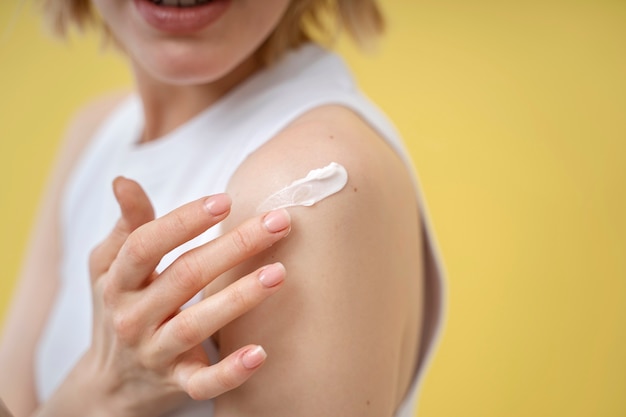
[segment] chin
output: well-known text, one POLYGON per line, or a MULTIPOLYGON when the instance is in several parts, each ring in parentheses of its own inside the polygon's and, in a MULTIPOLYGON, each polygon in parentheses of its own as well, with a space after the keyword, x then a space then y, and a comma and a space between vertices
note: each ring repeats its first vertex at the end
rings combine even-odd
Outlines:
POLYGON ((163 62, 161 65, 153 66, 146 70, 151 77, 166 84, 183 86, 190 85, 206 84, 218 81, 229 73, 229 69, 214 63, 198 62, 191 62, 188 60, 179 62, 173 61, 163 62))
POLYGON ((150 51, 144 50, 142 54, 138 54, 134 60, 134 66, 142 73, 149 76, 157 81, 173 85, 184 85, 205 84, 215 82, 225 77, 246 60, 246 57, 236 57, 222 51, 214 51, 209 48, 175 48, 164 46, 150 51))

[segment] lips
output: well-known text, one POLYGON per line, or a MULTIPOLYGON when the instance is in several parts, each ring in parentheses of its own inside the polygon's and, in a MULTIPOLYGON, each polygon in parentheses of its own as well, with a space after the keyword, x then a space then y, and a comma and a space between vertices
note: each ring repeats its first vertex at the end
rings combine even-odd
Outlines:
POLYGON ((191 7, 211 2, 213 0, 149 0, 153 3, 157 5, 167 6, 180 7, 191 7))
POLYGON ((189 35, 200 31, 217 21, 224 13, 230 4, 231 0, 134 0, 134 3, 139 13, 148 24, 159 31, 177 35, 189 35))

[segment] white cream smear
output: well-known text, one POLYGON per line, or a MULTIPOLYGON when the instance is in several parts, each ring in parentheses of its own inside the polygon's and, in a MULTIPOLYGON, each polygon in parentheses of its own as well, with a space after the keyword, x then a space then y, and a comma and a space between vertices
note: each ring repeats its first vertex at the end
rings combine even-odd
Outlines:
POLYGON ((348 177, 346 169, 341 165, 332 161, 329 165, 323 168, 311 170, 306 177, 295 181, 288 186, 269 196, 257 209, 258 212, 265 212, 276 209, 297 206, 311 206, 343 189, 347 183, 348 177))

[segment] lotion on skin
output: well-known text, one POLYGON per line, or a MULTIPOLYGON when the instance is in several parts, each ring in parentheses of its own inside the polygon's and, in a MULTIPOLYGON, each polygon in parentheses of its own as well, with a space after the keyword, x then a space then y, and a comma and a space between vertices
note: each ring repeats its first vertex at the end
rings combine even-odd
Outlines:
POLYGON ((348 177, 346 169, 341 165, 332 161, 328 166, 310 171, 305 178, 300 179, 293 182, 288 186, 271 195, 264 201, 260 205, 257 209, 258 212, 265 212, 281 208, 297 206, 311 206, 343 189, 347 183, 348 177))

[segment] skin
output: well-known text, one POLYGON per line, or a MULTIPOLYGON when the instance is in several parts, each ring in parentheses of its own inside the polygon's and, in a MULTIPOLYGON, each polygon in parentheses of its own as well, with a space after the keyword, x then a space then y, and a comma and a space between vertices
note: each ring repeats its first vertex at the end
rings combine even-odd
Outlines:
POLYGON ((342 191, 310 208, 298 207, 290 209, 293 231, 285 241, 245 263, 209 286, 208 295, 233 281, 236 275, 269 261, 280 259, 289 272, 289 279, 282 291, 264 304, 221 329, 218 336, 221 352, 226 355, 240 343, 259 340, 268 352, 269 359, 262 371, 244 385, 216 398, 216 416, 392 416, 405 394, 412 377, 421 321, 421 262, 418 218, 412 184, 400 160, 371 128, 349 110, 334 105, 313 110, 295 122, 244 162, 231 181, 228 191, 238 203, 225 223, 229 227, 254 214, 257 206, 271 193, 305 175, 311 169, 325 166, 331 161, 342 163, 349 173, 348 184, 342 191))
POLYGON ((44 326, 57 289, 59 278, 57 273, 60 260, 58 221, 60 208, 58 203, 62 188, 76 159, 102 119, 119 103, 122 94, 117 93, 102 98, 86 106, 77 113, 68 129, 56 160, 55 167, 50 176, 38 213, 29 242, 20 276, 4 326, 0 346, 0 368, 6 371, 0 374, 0 395, 16 416, 30 415, 37 404, 35 389, 33 359, 38 338, 44 326), (2 376, 11 375, 10 379, 2 376))
POLYGON ((118 42, 126 52, 135 75, 137 87, 144 103, 146 116, 144 141, 153 140, 170 131, 213 103, 235 86, 260 68, 254 54, 256 50, 279 22, 290 0, 266 0, 262 2, 251 0, 238 0, 232 1, 227 12, 216 22, 195 34, 187 36, 173 36, 158 32, 146 23, 137 13, 131 0, 92 0, 118 42))
POLYGON ((11 413, 9 412, 4 403, 0 399, 0 417, 11 417, 11 413))
MULTIPOLYGON (((226 270, 270 246, 290 232, 290 216, 283 210, 248 219, 230 233, 179 258, 157 278, 154 268, 167 252, 222 220, 229 214, 231 199, 226 195, 211 196, 188 204, 159 219, 154 219, 152 207, 138 184, 119 177, 112 186, 123 214, 109 237, 94 250, 89 261, 94 303, 94 332, 92 345, 49 401, 44 404, 37 404, 34 384, 32 362, 37 339, 52 303, 59 279, 48 272, 58 270, 59 254, 49 249, 58 247, 58 236, 53 215, 57 211, 54 184, 66 174, 65 162, 74 157, 79 150, 73 136, 82 137, 84 125, 73 128, 57 168, 51 190, 40 215, 42 227, 36 229, 28 258, 39 262, 27 263, 6 326, 0 351, 0 365, 3 370, 0 389, 14 415, 64 416, 155 416, 175 407, 190 397, 197 400, 212 398, 244 382, 264 363, 266 354, 255 345, 244 346, 217 364, 210 364, 200 343, 228 322, 252 308, 281 288, 285 275, 284 266, 275 262, 247 275, 223 291, 180 313, 179 308, 185 301, 226 270), (244 246, 239 236, 249 236, 244 246)), ((92 111, 108 110, 109 104, 99 104, 80 115, 87 119, 93 118, 92 111)))
MULTIPOLYGON (((114 231, 92 254, 90 264, 94 301, 94 343, 48 404, 36 404, 31 359, 59 280, 54 274, 62 254, 57 253, 56 206, 61 186, 83 145, 117 100, 112 100, 84 112, 70 134, 40 217, 0 352, 0 367, 16 377, 0 378, 0 393, 15 415, 157 415, 190 399, 216 398, 215 417, 262 416, 392 416, 410 384, 418 347, 421 316, 421 246, 418 210, 410 177, 399 158, 363 120, 343 107, 327 106, 312 110, 288 126, 243 163, 233 177, 226 195, 191 202, 160 219, 154 219, 149 201, 137 183, 118 178, 113 187, 123 214, 114 231), (311 208, 298 207, 273 213, 272 227, 267 228, 267 214, 256 214, 256 208, 269 194, 333 160, 347 167, 350 181, 344 190, 311 208), (227 234, 175 261, 156 281, 154 267, 167 251, 222 220, 227 234), (210 365, 199 343, 212 335, 224 360, 210 365), (177 312, 182 302, 204 287, 205 300, 182 313, 177 312), (207 211, 207 200, 225 209, 215 214, 207 211), (269 359, 257 348, 261 343, 269 359)), ((288 0, 233 1, 227 14, 216 24, 191 37, 164 36, 137 20, 129 0, 93 0, 128 56, 144 106, 146 123, 142 141, 151 141, 174 129, 211 104, 259 69, 253 53, 275 26, 287 6, 288 0)))
POLYGON ((61 409, 68 415, 114 415, 143 416, 158 415, 178 405, 185 398, 184 391, 195 400, 212 398, 242 383, 263 363, 265 356, 256 346, 245 346, 218 363, 211 365, 200 343, 229 321, 245 312, 279 289, 284 279, 284 268, 279 264, 270 265, 246 275, 222 291, 183 311, 178 311, 189 296, 195 294, 215 278, 243 260, 265 249, 289 233, 290 216, 282 210, 246 221, 231 232, 181 256, 159 275, 154 271, 161 258, 168 252, 224 219, 230 210, 230 198, 222 194, 191 202, 155 221, 151 204, 137 183, 119 177, 114 184, 114 191, 122 210, 122 216, 109 237, 92 252, 90 263, 94 301, 94 332, 92 345, 53 397, 35 415, 55 415, 61 409), (242 234, 254 236, 244 247, 236 237, 242 234), (72 400, 78 387, 85 396, 72 400))

